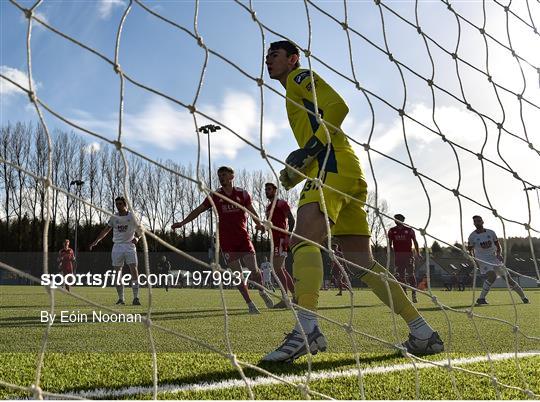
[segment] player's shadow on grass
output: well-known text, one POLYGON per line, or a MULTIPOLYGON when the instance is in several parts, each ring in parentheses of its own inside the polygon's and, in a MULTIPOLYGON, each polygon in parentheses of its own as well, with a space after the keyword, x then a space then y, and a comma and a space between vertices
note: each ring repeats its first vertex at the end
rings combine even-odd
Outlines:
MULTIPOLYGON (((50 308, 50 304, 42 304, 40 305, 0 305, 0 308, 4 309, 11 308, 35 308, 48 309, 50 308)), ((57 302, 56 304, 55 302, 55 306, 58 306, 57 302)))
MULTIPOLYGON (((330 306, 323 306, 318 306, 317 310, 328 310, 345 309, 349 309, 352 307, 350 305, 330 306)), ((381 303, 377 304, 366 305, 356 304, 352 306, 354 308, 362 308, 377 307, 381 307, 384 305, 381 303)))
MULTIPOLYGON (((298 374, 298 372, 307 373, 309 368, 307 359, 303 358, 302 361, 291 364, 264 362, 257 363, 258 366, 278 375, 294 374, 298 374)), ((356 368, 356 360, 352 354, 344 354, 345 356, 339 359, 328 361, 329 360, 318 361, 316 356, 312 357, 311 371, 330 370, 345 366, 350 366, 351 370, 356 368)), ((390 361, 394 361, 398 357, 396 353, 391 353, 378 356, 359 357, 360 364, 390 361)), ((260 376, 262 374, 254 370, 249 369, 245 369, 246 375, 253 376, 260 376)))
MULTIPOLYGON (((500 304, 499 303, 495 304, 483 305, 477 306, 473 304, 459 305, 455 306, 453 305, 449 305, 447 306, 453 309, 468 309, 474 306, 475 310, 480 309, 482 309, 492 307, 502 307, 511 306, 515 305, 512 303, 510 303, 500 304)), ((417 310, 422 312, 429 311, 439 311, 443 310, 441 308, 437 306, 432 306, 434 307, 423 307, 417 308, 417 310)), ((524 303, 518 302, 515 303, 516 306, 524 303)), ((449 310, 446 307, 445 310, 449 310)), ((466 310, 462 310, 463 313, 466 310)))
MULTIPOLYGON (((277 375, 302 374, 308 371, 308 361, 304 359, 300 362, 296 362, 292 364, 285 363, 270 363, 258 362, 257 366, 277 375)), ((350 355, 345 355, 341 358, 330 361, 319 361, 314 357, 311 367, 312 372, 323 370, 330 370, 345 366, 350 366, 354 369, 357 365, 354 356, 350 355)), ((210 372, 181 379, 190 383, 214 381, 217 376, 221 379, 238 378, 238 372, 232 368, 224 372, 222 371, 210 372)), ((395 360, 396 354, 387 354, 387 355, 364 357, 359 357, 360 364, 365 363, 383 362, 395 360)), ((248 368, 243 368, 245 375, 250 378, 259 377, 264 377, 264 374, 256 370, 248 368)))
POLYGON ((36 327, 40 326, 44 328, 47 323, 41 323, 38 317, 8 317, 4 318, 0 318, 0 328, 7 327, 5 328, 28 327, 32 327, 30 326, 36 327))
MULTIPOLYGON (((152 316, 156 321, 179 320, 183 320, 197 318, 222 317, 224 313, 222 308, 217 308, 213 309, 196 310, 178 311, 152 312, 152 316)), ((239 308, 227 308, 227 316, 246 316, 250 314, 244 306, 239 308)), ((261 315, 272 313, 281 313, 291 311, 287 309, 265 309, 261 311, 261 315)), ((350 309, 350 306, 323 306, 318 309, 321 310, 329 310, 350 309)), ((375 307, 380 306, 377 304, 373 305, 354 305, 353 308, 358 308, 375 307)))
MULTIPOLYGON (((29 327, 38 327, 45 328, 47 324, 40 321, 40 317, 8 317, 4 318, 0 318, 0 328, 6 328, 29 327)), ((55 322, 52 327, 70 327, 78 325, 87 325, 87 323, 67 323, 55 322)))
MULTIPOLYGON (((447 308, 443 308, 436 306, 432 306, 434 307, 417 307, 417 310, 421 312, 438 311, 444 310, 448 310, 447 308)), ((451 305, 447 306, 453 309, 464 309, 469 308, 472 306, 469 304, 468 305, 450 306, 451 305)))
MULTIPOLYGON (((156 322, 185 320, 201 318, 223 317, 223 309, 217 309, 213 310, 201 310, 181 312, 153 312, 152 317, 156 322), (213 312, 213 314, 208 313, 213 312)), ((9 317, 5 318, 0 318, 0 328, 33 327, 45 327, 46 323, 40 322, 39 317, 9 317)), ((245 309, 228 309, 228 316, 235 316, 250 315, 245 309)), ((55 322, 53 327, 73 326, 79 324, 67 323, 63 323, 55 322)), ((139 312, 145 316, 144 311, 139 312)), ((79 323, 83 325, 87 323, 79 323)))
MULTIPOLYGON (((194 310, 180 311, 176 311, 152 312, 152 318, 157 321, 182 320, 198 318, 223 317, 224 311, 222 308, 217 308, 215 309, 194 310)), ((246 308, 242 307, 243 308, 227 308, 227 316, 244 316, 250 315, 246 308)))
MULTIPOLYGON (((231 367, 225 370, 221 369, 190 376, 182 377, 177 380, 179 384, 196 384, 208 382, 214 382, 218 377, 221 381, 239 378, 238 371, 231 367)), ((259 367, 279 376, 284 375, 301 375, 308 372, 308 363, 304 358, 301 362, 289 363, 266 363, 260 362, 254 363, 259 367)), ((343 354, 345 355, 341 358, 330 361, 317 361, 316 357, 313 358, 311 368, 312 372, 326 370, 333 370, 345 366, 350 366, 351 370, 356 368, 356 361, 352 354, 343 354)), ((396 359, 396 354, 386 354, 381 356, 359 357, 360 364, 369 363, 392 361, 396 359)), ((264 374, 256 370, 244 367, 243 370, 247 378, 266 377, 264 374)))

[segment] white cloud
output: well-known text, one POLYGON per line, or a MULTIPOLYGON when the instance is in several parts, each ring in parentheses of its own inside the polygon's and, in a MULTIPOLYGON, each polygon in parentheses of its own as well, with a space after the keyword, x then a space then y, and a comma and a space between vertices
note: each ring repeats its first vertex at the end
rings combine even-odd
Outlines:
MULTIPOLYGON (((192 115, 185 109, 161 98, 152 98, 139 114, 126 113, 124 117, 123 136, 123 141, 133 147, 146 148, 151 147, 168 151, 177 151, 186 146, 196 146, 198 142, 197 137, 197 132, 192 115)), ((239 136, 258 146, 260 131, 258 105, 253 97, 246 93, 229 91, 219 105, 208 105, 202 104, 198 107, 200 111, 221 123, 222 129, 211 136, 211 151, 214 158, 224 157, 230 159, 234 159, 240 150, 249 146, 239 136), (226 127, 235 132, 229 131, 226 127)), ((77 117, 73 119, 79 125, 111 138, 117 136, 117 116, 111 116, 105 119, 90 115, 83 111, 76 111, 77 117)), ((279 135, 286 122, 277 122, 267 117, 264 122, 264 140, 267 145, 279 135)), ((207 151, 207 137, 203 133, 200 137, 201 154, 205 155, 207 151)), ((215 123, 197 115, 197 126, 215 123)))
MULTIPOLYGON (((215 119, 221 122, 232 131, 227 130, 223 126, 220 133, 212 137, 211 148, 212 154, 218 156, 224 156, 230 159, 234 159, 240 150, 245 147, 250 147, 239 136, 256 146, 259 147, 260 143, 260 115, 259 106, 254 98, 250 95, 246 93, 236 92, 230 91, 225 97, 221 105, 208 107, 203 106, 201 110, 215 119), (236 134, 232 133, 233 130, 236 134)), ((275 138, 279 136, 280 130, 284 128, 284 124, 273 120, 266 114, 263 127, 263 141, 267 145, 275 138)), ((202 145, 206 151, 206 141, 202 145)), ((201 141, 205 141, 204 135, 201 141)))
MULTIPOLYGON (((33 14, 34 17, 47 24, 47 25, 51 25, 47 17, 44 13, 40 12, 34 11, 33 14)), ((47 29, 39 22, 34 20, 32 26, 34 31, 35 30, 43 30, 47 29)), ((28 20, 23 13, 20 16, 20 22, 23 24, 28 24, 28 20)))
POLYGON ((119 7, 123 7, 125 4, 123 0, 99 0, 98 7, 98 9, 99 15, 101 19, 105 19, 109 18, 112 13, 114 8, 119 7))
POLYGON ((85 146, 84 148, 84 152, 88 154, 93 154, 91 153, 97 152, 101 149, 101 145, 99 142, 93 141, 85 146))
POLYGON ((176 150, 180 145, 190 144, 195 136, 194 124, 191 115, 180 107, 166 101, 160 98, 155 98, 148 103, 141 113, 135 115, 131 114, 126 114, 125 119, 124 134, 127 142, 131 142, 142 143, 166 150, 176 150))
MULTIPOLYGON (((46 15, 40 12, 35 12, 33 16, 37 18, 41 21, 47 24, 48 25, 50 25, 50 23, 46 15)), ((36 27, 46 29, 43 25, 38 22, 34 22, 33 27, 36 27)))
MULTIPOLYGON (((476 155, 457 149, 461 173, 460 193, 484 205, 488 205, 484 191, 484 181, 489 199, 495 209, 505 217, 521 222, 526 222, 530 211, 534 228, 540 226, 540 211, 534 201, 529 210, 521 183, 508 173, 488 162, 484 164, 486 169, 482 172, 482 166, 476 155)), ((429 216, 428 200, 418 179, 412 174, 411 170, 372 152, 372 158, 380 196, 388 201, 391 214, 400 212, 407 216, 407 222, 418 227, 423 227, 429 216)), ((450 146, 430 131, 406 120, 406 132, 410 152, 415 165, 421 173, 451 189, 457 188, 459 175, 455 156, 450 146)), ((506 134, 499 139, 498 132, 492 123, 488 123, 488 138, 483 155, 505 167, 499 152, 520 176, 533 183, 537 181, 535 173, 540 169, 540 158, 521 141, 506 134)), ((436 106, 435 115, 438 125, 447 138, 476 153, 482 149, 486 133, 480 118, 469 111, 449 106, 436 106)), ((460 239, 459 210, 456 197, 452 193, 424 178, 431 204, 431 217, 427 231, 450 243, 460 239)), ((401 120, 397 118, 387 124, 377 124, 371 143, 372 147, 409 165, 410 163, 404 144, 401 120)), ((462 197, 464 237, 472 230, 470 218, 473 214, 482 214, 489 225, 502 234, 502 227, 489 211, 462 197)), ((416 119, 433 128, 431 108, 423 104, 416 104, 408 108, 409 113, 416 119)), ((346 126, 352 129, 346 131, 363 142, 367 141, 366 132, 370 131, 365 123, 346 126)), ((371 190, 375 189, 366 153, 361 147, 357 147, 371 190)), ((507 224, 507 235, 526 236, 523 226, 507 224)), ((529 123, 529 129, 535 126, 529 123)))
MULTIPOLYGON (((28 89, 28 75, 24 72, 15 68, 10 67, 3 64, 0 68, 0 73, 18 84, 24 88, 28 89)), ((21 89, 20 89, 8 81, 4 79, 0 79, 0 95, 4 96, 8 96, 16 94, 24 94, 21 89)), ((32 82, 34 90, 37 86, 34 80, 32 82)))
MULTIPOLYGON (((451 106, 436 106, 435 111, 435 119, 442 134, 452 141, 472 149, 476 152, 480 150, 485 134, 485 129, 480 119, 474 113, 451 106)), ((430 129, 424 127, 409 118, 405 118, 405 134, 409 148, 424 149, 434 143, 442 143, 440 136, 435 132, 439 132, 432 120, 432 107, 425 104, 417 103, 407 108, 407 114, 430 129)), ((402 154, 405 150, 405 140, 401 119, 397 118, 389 123, 376 123, 370 146, 374 149, 387 155, 402 154)), ((368 122, 357 123, 347 118, 344 127, 346 133, 350 134, 353 138, 362 139, 361 142, 367 142, 366 134, 369 130, 368 122)), ((381 157, 378 153, 372 152, 371 157, 376 159, 381 157)), ((363 148, 357 145, 353 146, 357 152, 362 152, 363 148)))

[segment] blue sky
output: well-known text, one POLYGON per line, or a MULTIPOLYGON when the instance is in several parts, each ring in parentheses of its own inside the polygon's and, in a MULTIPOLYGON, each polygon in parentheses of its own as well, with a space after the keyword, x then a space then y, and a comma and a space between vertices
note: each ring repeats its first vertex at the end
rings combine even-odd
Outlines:
MULTIPOLYGON (((119 79, 109 64, 35 23, 32 36, 33 78, 39 98, 65 117, 110 139, 118 136, 119 79)), ((190 35, 166 24, 134 3, 123 29, 119 58, 123 71, 135 80, 189 105, 194 102, 205 54, 190 35)), ((193 118, 183 107, 127 83, 125 95, 123 142, 154 159, 169 159, 185 164, 195 161, 199 151, 193 118)), ((396 162, 372 152, 371 156, 380 196, 388 201, 391 213, 403 212, 409 222, 450 243, 461 238, 458 203, 452 193, 426 181, 429 199, 416 176, 396 162)), ((417 169, 452 189, 458 184, 458 166, 451 148, 430 132, 406 119, 404 127, 397 113, 373 97, 375 124, 371 147, 408 165, 411 157, 417 169), (404 128, 411 156, 404 143, 404 128)), ((311 5, 307 9, 302 1, 253 1, 257 17, 267 27, 307 48, 311 26, 311 52, 348 78, 353 77, 347 39, 344 29, 311 5)), ((258 145, 260 131, 260 92, 256 83, 219 58, 211 54, 196 107, 258 145)), ((465 97, 474 108, 498 121, 522 139, 526 132, 539 150, 537 128, 540 121, 539 109, 525 104, 521 112, 516 97, 499 91, 498 98, 485 77, 462 63, 458 66, 464 89, 461 93, 454 60, 430 42, 429 47, 435 62, 435 82, 459 98, 465 97)), ((259 27, 244 8, 232 1, 200 1, 197 28, 206 45, 254 77, 260 75, 264 51, 259 27)), ((406 112, 433 129, 431 92, 425 82, 405 70, 406 92, 397 69, 387 56, 363 39, 352 33, 353 71, 362 86, 400 108, 405 100, 406 112)), ((127 2, 115 1, 45 1, 36 9, 37 17, 113 60, 117 28, 127 2)), ((347 1, 348 25, 378 46, 385 49, 385 35, 391 54, 423 76, 430 77, 432 70, 425 44, 418 32, 383 7, 384 31, 379 8, 371 1, 347 1)), ((487 164, 485 172, 487 199, 483 189, 481 164, 475 156, 457 150, 462 177, 459 191, 484 204, 490 202, 503 216, 522 222, 528 221, 529 209, 521 184, 504 171, 487 164)), ((460 27, 458 55, 485 72, 486 54, 482 35, 447 9, 441 1, 419 1, 418 19, 423 31, 451 52, 456 49, 460 27)), ((436 90, 435 117, 444 135, 473 152, 481 152, 486 130, 480 118, 451 97, 436 90)), ((1 0, 1 73, 27 86, 25 41, 27 23, 20 10, 5 0, 1 0)), ((522 63, 523 73, 509 51, 488 40, 488 67, 494 80, 540 106, 539 76, 534 69, 522 63)), ((539 185, 540 158, 523 142, 505 134, 499 139, 495 125, 488 121, 485 155, 503 165, 507 162, 521 177, 539 185)), ((364 96, 348 81, 312 58, 312 67, 339 91, 349 104, 350 112, 342 128, 355 140, 365 144, 370 132, 371 114, 364 96)), ((263 141, 267 152, 282 160, 296 147, 288 127, 283 98, 265 88, 264 97, 263 141)), ((212 138, 212 163, 233 165, 237 168, 268 168, 258 152, 224 129, 212 138)), ((24 95, 1 79, 1 122, 36 120, 36 114, 24 95)), ((510 41, 517 54, 540 67, 540 37, 513 16, 509 17, 510 41)), ((194 33, 195 2, 187 1, 145 2, 153 10, 194 33)), ((509 42, 503 8, 488 1, 486 31, 508 46, 509 42)), ((489 212, 463 199, 464 237, 472 230, 470 217, 477 212, 485 216, 486 223, 502 235, 502 226, 489 212)), ((482 1, 452 2, 456 11, 480 27, 483 23, 482 1)), ((414 24, 416 18, 414 1, 388 1, 384 4, 414 24)), ((317 5, 340 21, 345 21, 343 1, 322 1, 317 5)), ((530 192, 532 226, 540 229, 540 212, 535 193, 530 192)), ((375 182, 364 150, 357 146, 372 190, 375 182)), ((512 2, 511 10, 530 23, 524 2, 512 2)), ((526 236, 523 226, 506 224, 507 235, 526 236)), ((540 5, 529 1, 534 24, 540 27, 540 5)), ((265 83, 282 94, 283 88, 263 73, 265 83)), ((52 116, 46 115, 48 127, 66 127, 52 116)), ((265 30, 266 45, 281 38, 265 30)), ((206 162, 206 142, 199 150, 206 162)), ((199 126, 209 122, 198 117, 199 126)), ((27 8, 33 2, 19 2, 27 8)))

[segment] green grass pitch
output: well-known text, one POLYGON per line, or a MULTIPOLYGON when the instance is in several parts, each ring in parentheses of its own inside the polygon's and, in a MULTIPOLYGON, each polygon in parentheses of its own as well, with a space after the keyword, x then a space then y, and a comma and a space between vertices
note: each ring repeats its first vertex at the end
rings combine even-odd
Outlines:
MULTIPOLYGON (((489 378, 461 371, 430 367, 418 369, 398 370, 396 366, 412 363, 389 347, 360 334, 354 334, 361 367, 365 372, 362 379, 366 399, 525 399, 530 396, 519 389, 525 389, 540 395, 540 354, 516 358, 512 356, 486 361, 486 351, 495 357, 505 353, 540 351, 540 291, 526 289, 531 304, 524 305, 514 293, 514 305, 507 290, 492 290, 488 296, 490 306, 474 307, 474 313, 482 316, 472 319, 462 312, 471 307, 473 292, 448 292, 437 289, 433 292, 440 302, 459 311, 442 311, 427 296, 420 296, 417 307, 445 341, 446 353, 425 358, 434 361, 481 358, 475 362, 459 364, 461 368, 494 376, 499 382, 516 388, 495 387, 489 378)), ((46 391, 92 398, 152 399, 152 358, 147 327, 140 323, 55 323, 50 330, 41 378, 41 388, 46 391)), ((229 360, 203 347, 157 328, 152 328, 157 354, 158 380, 158 399, 245 399, 250 397, 229 360)), ((2 286, 0 290, 0 399, 33 396, 4 386, 1 382, 27 387, 35 381, 37 358, 46 324, 40 322, 40 311, 50 308, 49 296, 42 287, 2 286)), ((155 324, 195 338, 227 353, 223 310, 218 290, 172 289, 153 289, 152 320, 155 324)), ((285 310, 267 310, 255 291, 250 293, 263 314, 255 316, 249 314, 237 290, 226 290, 225 295, 228 313, 229 337, 232 349, 240 361, 258 364, 261 357, 277 345, 294 324, 292 312, 285 310)), ((342 328, 329 322, 321 321, 321 327, 329 342, 329 350, 312 357, 310 390, 339 399, 357 399, 361 398, 358 374, 354 371, 356 364, 350 338, 342 328)), ((405 324, 396 316, 397 335, 394 330, 392 313, 368 290, 354 290, 353 326, 356 330, 392 343, 405 340, 408 331, 405 324)), ((252 380, 254 396, 258 399, 304 399, 298 386, 265 382, 268 378, 253 369, 245 369, 246 376, 252 380)), ((351 313, 349 294, 337 298, 335 290, 321 291, 320 313, 333 320, 347 323, 351 313)), ((292 364, 260 366, 266 370, 300 384, 308 371, 308 359, 304 357, 292 364)), ((55 291, 55 312, 66 311, 90 314, 99 308, 55 291)), ((115 309, 116 293, 114 289, 74 288, 75 292, 93 301, 115 309)), ((148 307, 148 289, 141 289, 142 306, 118 306, 121 312, 146 314, 148 307)), ((126 297, 130 301, 131 291, 126 288, 126 297)))

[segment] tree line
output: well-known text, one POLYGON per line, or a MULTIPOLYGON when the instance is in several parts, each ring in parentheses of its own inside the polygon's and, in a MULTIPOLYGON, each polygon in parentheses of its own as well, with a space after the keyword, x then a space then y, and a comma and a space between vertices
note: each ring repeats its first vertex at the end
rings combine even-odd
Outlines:
MULTIPOLYGON (((186 166, 171 160, 156 160, 166 169, 126 152, 128 171, 126 177, 124 163, 119 152, 107 143, 89 142, 74 133, 55 129, 51 134, 52 163, 51 176, 54 185, 106 211, 114 211, 114 198, 123 194, 126 183, 133 210, 140 216, 145 227, 166 241, 189 251, 200 251, 208 248, 209 212, 202 215, 176 233, 170 232, 170 225, 186 216, 192 209, 203 201, 204 196, 195 181, 184 178, 196 178, 196 168, 190 164, 186 166), (78 185, 77 180, 85 183, 78 185)), ((0 251, 43 251, 43 227, 46 210, 45 194, 43 182, 5 163, 0 163, 0 251)), ((108 215, 55 189, 51 189, 48 243, 50 251, 59 249, 65 237, 73 241, 75 227, 77 221, 79 249, 84 249, 95 237, 108 220, 108 215)), ((47 175, 47 160, 48 142, 46 134, 40 124, 23 122, 5 124, 1 129, 0 140, 0 157, 42 177, 47 175)), ((260 216, 264 216, 267 201, 264 192, 264 182, 276 180, 270 171, 248 170, 235 171, 235 185, 246 189, 252 196, 254 206, 260 216)), ((368 218, 374 234, 372 238, 374 245, 379 246, 384 240, 384 230, 372 212, 368 218)), ((263 247, 268 238, 255 231, 253 221, 248 219, 248 229, 258 246, 263 247)), ((294 211, 297 207, 299 190, 294 189, 279 195, 288 201, 294 211)), ((208 182, 208 166, 200 166, 201 181, 208 182)), ((215 165, 212 174, 212 189, 219 188, 215 165)), ((379 209, 385 213, 388 209, 387 202, 379 199, 379 209)), ((149 248, 154 251, 159 250, 161 246, 149 239, 149 248)), ((112 245, 110 236, 104 240, 106 246, 112 245)), ((368 203, 374 202, 375 197, 371 192, 368 203)))

